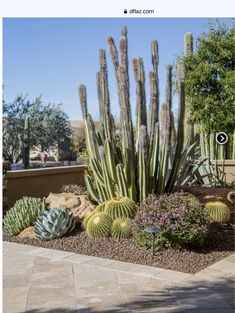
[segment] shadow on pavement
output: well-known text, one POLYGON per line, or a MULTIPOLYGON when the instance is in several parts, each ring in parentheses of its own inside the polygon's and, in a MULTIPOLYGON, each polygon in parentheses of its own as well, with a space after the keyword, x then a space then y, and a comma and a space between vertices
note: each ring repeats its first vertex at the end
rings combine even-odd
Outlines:
POLYGON ((82 309, 64 309, 60 308, 50 309, 34 309, 26 310, 27 313, 105 313, 111 312, 116 313, 129 313, 160 312, 165 313, 169 312, 173 313, 186 312, 196 312, 192 310, 200 310, 200 312, 207 313, 217 312, 221 313, 223 312, 230 313, 234 312, 234 279, 230 278, 221 278, 220 281, 213 282, 203 281, 196 281, 182 285, 172 286, 159 291, 154 291, 137 295, 130 301, 112 306, 114 307, 106 306, 104 302, 99 309, 93 309, 89 307, 82 309))

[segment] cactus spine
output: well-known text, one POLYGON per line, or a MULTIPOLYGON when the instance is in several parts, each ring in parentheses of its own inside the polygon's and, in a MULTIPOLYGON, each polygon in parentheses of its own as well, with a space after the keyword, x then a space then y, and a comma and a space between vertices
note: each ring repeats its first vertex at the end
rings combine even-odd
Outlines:
POLYGON ((132 63, 136 85, 136 121, 135 134, 132 122, 129 90, 128 55, 127 29, 123 27, 119 44, 120 58, 113 38, 109 37, 108 41, 116 79, 120 110, 121 150, 116 145, 114 120, 110 110, 106 57, 104 50, 100 49, 100 68, 97 75, 98 95, 100 110, 100 125, 101 131, 95 133, 94 123, 88 113, 85 86, 81 85, 79 89, 80 101, 86 128, 86 139, 91 169, 94 176, 94 180, 87 174, 85 178, 89 193, 96 202, 101 203, 116 197, 127 197, 135 201, 139 201, 145 198, 148 193, 159 192, 172 192, 179 170, 184 136, 183 130, 184 116, 184 67, 182 59, 179 66, 179 103, 180 111, 176 130, 175 131, 172 109, 172 65, 167 65, 166 99, 161 111, 163 116, 161 123, 159 121, 159 93, 158 70, 158 44, 156 40, 151 43, 152 64, 153 68, 149 75, 150 87, 150 93, 149 114, 147 114, 146 102, 144 66, 142 58, 135 58, 132 63))

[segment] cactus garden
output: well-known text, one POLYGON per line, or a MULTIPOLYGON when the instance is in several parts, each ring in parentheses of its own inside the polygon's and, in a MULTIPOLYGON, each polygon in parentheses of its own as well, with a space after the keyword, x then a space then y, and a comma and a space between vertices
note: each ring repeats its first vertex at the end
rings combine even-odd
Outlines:
MULTIPOLYGON (((232 253, 234 234, 234 200, 233 183, 228 184, 224 178, 224 171, 219 168, 218 159, 234 159, 235 139, 230 120, 228 121, 229 135, 229 142, 227 146, 219 146, 216 142, 216 124, 210 130, 191 113, 196 104, 189 90, 193 90, 192 82, 186 74, 193 55, 193 35, 187 32, 184 39, 184 55, 177 59, 176 66, 165 64, 165 89, 160 91, 159 66, 160 48, 157 40, 153 40, 149 45, 149 56, 151 60, 151 70, 146 74, 143 57, 130 59, 128 48, 128 28, 123 27, 118 45, 112 36, 107 39, 108 52, 104 49, 99 49, 99 67, 96 75, 99 109, 99 120, 95 120, 90 113, 89 92, 84 84, 78 85, 78 95, 84 123, 87 164, 84 175, 84 187, 73 184, 61 186, 61 193, 50 193, 44 198, 24 197, 16 202, 5 215, 3 220, 4 240, 97 256, 193 273, 232 253), (152 237, 145 230, 156 225, 160 230, 156 240, 156 256, 151 256, 152 237), (119 119, 115 118, 112 111, 110 91, 115 89, 118 96, 119 119), (114 70, 115 85, 110 88, 108 72, 114 70), (135 89, 135 102, 131 94, 131 84, 135 89), (108 53, 113 67, 108 68, 108 53), (160 94, 165 94, 162 104, 160 94)), ((24 120, 22 142, 24 168, 29 168, 30 138, 30 120, 27 115, 24 120)))

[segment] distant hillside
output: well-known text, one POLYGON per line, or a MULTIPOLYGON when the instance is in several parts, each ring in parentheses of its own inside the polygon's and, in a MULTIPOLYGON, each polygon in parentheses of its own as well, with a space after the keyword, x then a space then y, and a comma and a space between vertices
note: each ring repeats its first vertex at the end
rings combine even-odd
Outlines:
MULTIPOLYGON (((84 124, 84 121, 82 120, 71 120, 73 121, 69 121, 71 129, 75 131, 80 129, 83 128, 84 124)), ((96 126, 100 123, 96 121, 95 124, 96 126)))
POLYGON ((74 121, 69 121, 70 125, 70 126, 72 129, 73 130, 79 129, 83 127, 84 125, 84 121, 82 120, 72 120, 74 121))

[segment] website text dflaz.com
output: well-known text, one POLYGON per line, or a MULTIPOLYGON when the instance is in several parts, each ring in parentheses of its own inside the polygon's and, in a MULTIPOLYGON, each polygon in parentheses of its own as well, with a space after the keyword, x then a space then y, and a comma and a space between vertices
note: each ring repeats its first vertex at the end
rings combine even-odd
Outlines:
POLYGON ((156 12, 152 9, 147 10, 137 9, 129 9, 131 10, 124 9, 124 14, 128 14, 126 13, 133 14, 153 14, 156 12))

